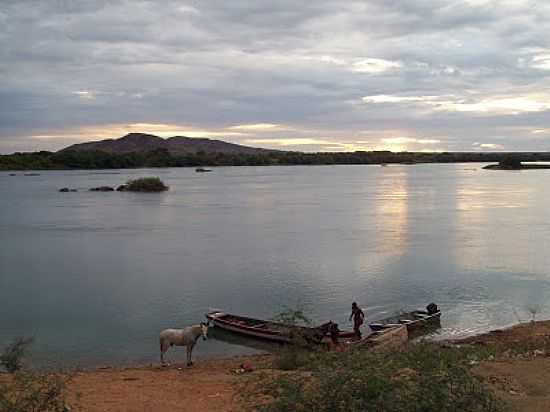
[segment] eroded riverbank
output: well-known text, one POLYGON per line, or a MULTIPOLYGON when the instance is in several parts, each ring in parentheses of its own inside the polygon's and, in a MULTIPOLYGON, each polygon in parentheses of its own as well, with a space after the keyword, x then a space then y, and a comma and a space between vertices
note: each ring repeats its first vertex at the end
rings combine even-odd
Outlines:
MULTIPOLYGON (((132 368, 107 368, 85 371, 76 371, 70 374, 67 385, 68 403, 72 411, 118 411, 123 412, 147 410, 194 411, 242 411, 250 402, 250 398, 255 396, 249 387, 250 382, 265 373, 278 373, 273 366, 274 355, 257 355, 224 359, 198 361, 190 369, 182 363, 177 363, 165 368, 155 365, 132 368), (250 364, 255 371, 248 373, 236 373, 244 362, 250 364)), ((470 361, 472 372, 514 411, 550 411, 550 388, 546 384, 550 379, 550 320, 533 323, 526 323, 457 341, 444 343, 465 348, 477 347, 481 352, 494 353, 478 360, 474 358, 470 361)))

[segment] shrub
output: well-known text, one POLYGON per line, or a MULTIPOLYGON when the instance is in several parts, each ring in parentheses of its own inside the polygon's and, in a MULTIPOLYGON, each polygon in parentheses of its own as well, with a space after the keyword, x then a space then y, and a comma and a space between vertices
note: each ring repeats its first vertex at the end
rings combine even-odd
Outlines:
POLYGON ((280 350, 277 351, 274 363, 277 368, 283 370, 294 370, 305 365, 308 361, 309 352, 306 349, 309 345, 307 340, 308 336, 305 336, 299 326, 303 325, 307 326, 311 326, 311 320, 305 315, 303 310, 299 308, 284 308, 286 309, 273 317, 272 320, 278 322, 291 326, 290 337, 290 344, 282 346, 280 350))
POLYGON ((160 192, 165 191, 169 189, 158 177, 147 177, 128 181, 126 185, 124 190, 128 191, 143 192, 160 192))
POLYGON ((0 412, 7 412, 66 412, 64 393, 65 383, 61 376, 54 374, 44 374, 23 370, 23 359, 33 339, 29 338, 19 337, 6 347, 0 357, 1 364, 11 375, 0 376, 0 412))
POLYGON ((266 386, 266 395, 271 396, 272 402, 265 405, 256 405, 261 410, 267 412, 295 412, 300 411, 323 412, 366 412, 370 411, 393 412, 444 412, 448 411, 481 412, 495 412, 503 410, 503 405, 497 401, 493 393, 488 389, 470 372, 464 353, 454 349, 442 348, 437 345, 421 343, 411 346, 403 351, 371 352, 359 349, 343 353, 332 352, 312 354, 313 359, 307 367, 311 375, 305 375, 303 371, 296 371, 291 374, 275 375, 266 386))
POLYGON ((286 345, 276 353, 274 360, 274 365, 277 369, 286 370, 294 370, 304 366, 308 364, 310 360, 310 352, 295 344, 286 345))
POLYGON ((291 309, 293 308, 285 308, 285 310, 281 312, 272 318, 273 321, 295 326, 302 325, 311 326, 311 320, 306 316, 301 308, 291 309))
POLYGON ((64 395, 65 382, 60 376, 51 374, 50 375, 34 373, 26 371, 19 371, 7 379, 0 379, 0 411, 13 412, 27 412, 31 411, 42 412, 63 412, 67 411, 64 395))
POLYGON ((509 155, 501 159, 500 164, 501 168, 513 169, 517 169, 521 168, 522 165, 520 159, 516 157, 509 155))
POLYGON ((10 373, 14 373, 19 370, 22 366, 22 360, 25 355, 29 345, 33 342, 33 339, 28 337, 18 337, 13 340, 13 342, 4 348, 2 353, 0 356, 0 364, 10 373))

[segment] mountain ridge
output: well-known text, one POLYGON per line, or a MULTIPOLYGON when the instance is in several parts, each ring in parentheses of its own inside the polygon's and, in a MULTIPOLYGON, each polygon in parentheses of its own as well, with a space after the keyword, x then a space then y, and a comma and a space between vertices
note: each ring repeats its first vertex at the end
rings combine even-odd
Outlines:
POLYGON ((277 150, 263 149, 231 143, 220 140, 205 138, 194 138, 183 136, 174 136, 165 139, 155 135, 146 133, 130 133, 119 138, 113 138, 96 141, 85 142, 71 145, 58 151, 58 152, 77 151, 102 151, 115 154, 122 154, 136 152, 147 152, 159 149, 164 149, 173 154, 191 154, 200 152, 209 153, 238 154, 265 154, 271 152, 278 152, 277 150))

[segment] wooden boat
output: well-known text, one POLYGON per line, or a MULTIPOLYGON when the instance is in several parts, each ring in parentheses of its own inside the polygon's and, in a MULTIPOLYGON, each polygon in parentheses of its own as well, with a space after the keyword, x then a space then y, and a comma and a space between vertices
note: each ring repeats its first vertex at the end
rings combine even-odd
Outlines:
POLYGON ((400 325, 405 325, 409 333, 428 327, 431 325, 438 325, 441 315, 441 310, 430 312, 423 310, 415 310, 413 311, 404 313, 386 318, 373 323, 370 323, 369 326, 373 331, 377 331, 389 326, 400 325))
MULTIPOLYGON (((229 331, 254 338, 262 339, 282 343, 290 343, 295 336, 300 336, 313 343, 320 343, 327 342, 329 338, 326 334, 322 333, 320 328, 290 325, 272 321, 256 319, 237 315, 229 314, 222 311, 213 310, 206 314, 207 319, 212 322, 215 326, 229 331)), ((351 340, 355 335, 353 331, 339 331, 339 339, 346 339, 351 340)))
POLYGON ((382 326, 378 331, 373 331, 360 339, 343 340, 343 349, 353 349, 357 348, 373 350, 396 348, 405 344, 409 338, 409 334, 406 325, 389 325, 387 326, 382 326))

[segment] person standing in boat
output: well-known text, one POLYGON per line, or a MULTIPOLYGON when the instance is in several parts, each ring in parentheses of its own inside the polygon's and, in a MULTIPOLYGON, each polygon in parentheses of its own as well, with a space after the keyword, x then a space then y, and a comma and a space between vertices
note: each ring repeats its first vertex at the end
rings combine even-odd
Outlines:
POLYGON ((352 302, 352 311, 348 320, 351 321, 353 317, 354 327, 354 331, 358 338, 361 338, 361 335, 360 328, 364 321, 364 317, 365 317, 364 313, 361 308, 359 308, 356 302, 352 302))

